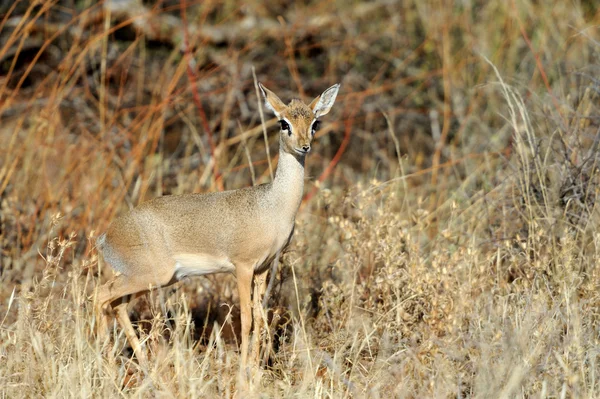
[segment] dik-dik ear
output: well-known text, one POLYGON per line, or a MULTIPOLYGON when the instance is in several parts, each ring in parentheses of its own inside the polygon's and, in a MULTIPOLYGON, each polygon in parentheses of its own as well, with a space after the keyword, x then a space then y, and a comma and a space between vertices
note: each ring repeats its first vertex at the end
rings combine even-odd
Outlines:
POLYGON ((258 83, 260 89, 263 96, 265 100, 265 104, 267 108, 274 112, 278 119, 280 115, 286 107, 284 103, 279 99, 279 97, 260 83, 258 83))
POLYGON ((309 106, 317 118, 328 113, 333 105, 335 101, 340 85, 341 84, 335 84, 326 90, 319 96, 312 101, 309 106))

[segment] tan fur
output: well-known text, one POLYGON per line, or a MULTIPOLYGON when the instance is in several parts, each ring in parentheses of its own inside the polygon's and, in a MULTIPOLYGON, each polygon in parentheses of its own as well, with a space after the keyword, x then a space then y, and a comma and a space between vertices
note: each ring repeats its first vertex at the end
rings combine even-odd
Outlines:
MULTIPOLYGON (((308 106, 296 99, 286 107, 274 93, 259 85, 269 107, 280 119, 285 118, 290 122, 292 134, 281 132, 279 161, 274 182, 242 189, 208 194, 193 194, 160 197, 143 203, 130 212, 113 221, 106 234, 99 238, 98 246, 105 261, 121 274, 99 289, 96 306, 100 316, 99 329, 106 329, 106 313, 111 304, 121 298, 170 284, 186 276, 223 272, 232 272, 236 274, 240 299, 242 329, 241 362, 242 369, 246 366, 252 315, 250 294, 253 276, 257 273, 262 288, 255 290, 255 295, 262 296, 268 263, 289 243, 293 230, 295 217, 303 195, 304 161, 312 140, 311 127, 316 115, 325 115, 333 104, 339 85, 334 86, 322 94, 330 93, 327 102, 319 101, 320 96, 308 106)), ((118 307, 117 316, 138 358, 143 361, 145 356, 126 312, 127 298, 118 307)))

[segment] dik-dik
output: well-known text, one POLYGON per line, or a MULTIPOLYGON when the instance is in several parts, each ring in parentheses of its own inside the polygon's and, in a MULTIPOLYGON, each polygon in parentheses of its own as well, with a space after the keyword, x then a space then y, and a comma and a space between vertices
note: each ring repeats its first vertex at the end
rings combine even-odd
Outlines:
POLYGON ((106 333, 110 305, 114 304, 116 316, 140 362, 145 362, 145 355, 127 313, 128 296, 171 284, 185 277, 227 272, 235 274, 239 292, 241 315, 241 368, 247 365, 250 332, 253 318, 251 294, 252 282, 255 277, 255 334, 260 327, 257 309, 266 288, 266 277, 269 262, 291 241, 296 216, 303 194, 305 160, 321 118, 329 112, 337 96, 339 84, 330 87, 308 105, 299 100, 292 100, 287 106, 271 91, 259 84, 268 109, 276 115, 280 124, 280 142, 279 159, 274 180, 270 183, 236 190, 204 194, 190 194, 159 197, 143 203, 131 211, 113 221, 107 232, 98 239, 99 263, 103 259, 119 274, 100 288, 97 297, 97 306, 100 334, 106 333))

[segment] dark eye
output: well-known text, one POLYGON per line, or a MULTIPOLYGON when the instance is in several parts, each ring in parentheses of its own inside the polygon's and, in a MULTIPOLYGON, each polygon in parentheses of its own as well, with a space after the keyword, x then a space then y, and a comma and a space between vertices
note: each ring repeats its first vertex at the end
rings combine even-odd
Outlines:
POLYGON ((318 132, 318 130, 320 126, 320 122, 321 121, 317 120, 313 123, 312 128, 312 134, 314 135, 317 130, 318 132))
POLYGON ((279 120, 280 126, 282 131, 288 131, 289 135, 291 135, 291 130, 289 124, 284 120, 279 120))

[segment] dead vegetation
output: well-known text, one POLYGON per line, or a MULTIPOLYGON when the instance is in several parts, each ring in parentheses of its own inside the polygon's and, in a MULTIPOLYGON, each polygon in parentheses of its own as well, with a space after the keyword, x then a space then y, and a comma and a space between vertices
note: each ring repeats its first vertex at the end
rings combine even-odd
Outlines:
POLYGON ((268 397, 597 397, 600 288, 598 223, 600 113, 598 70, 600 12, 594 2, 446 2, 392 1, 292 4, 279 1, 255 2, 132 1, 84 2, 61 1, 0 3, 0 235, 0 392, 6 397, 129 396, 232 397, 235 391, 239 337, 236 289, 227 275, 195 279, 139 299, 132 312, 149 352, 152 369, 140 371, 118 329, 110 342, 97 342, 90 334, 95 324, 91 303, 94 288, 109 272, 97 270, 94 240, 118 213, 157 195, 236 188, 269 181, 277 146, 274 120, 264 120, 268 135, 264 136, 252 73, 287 99, 297 95, 307 100, 338 80, 342 85, 337 105, 319 133, 307 165, 307 196, 298 218, 293 245, 274 275, 269 304, 270 344, 256 393, 268 397))

